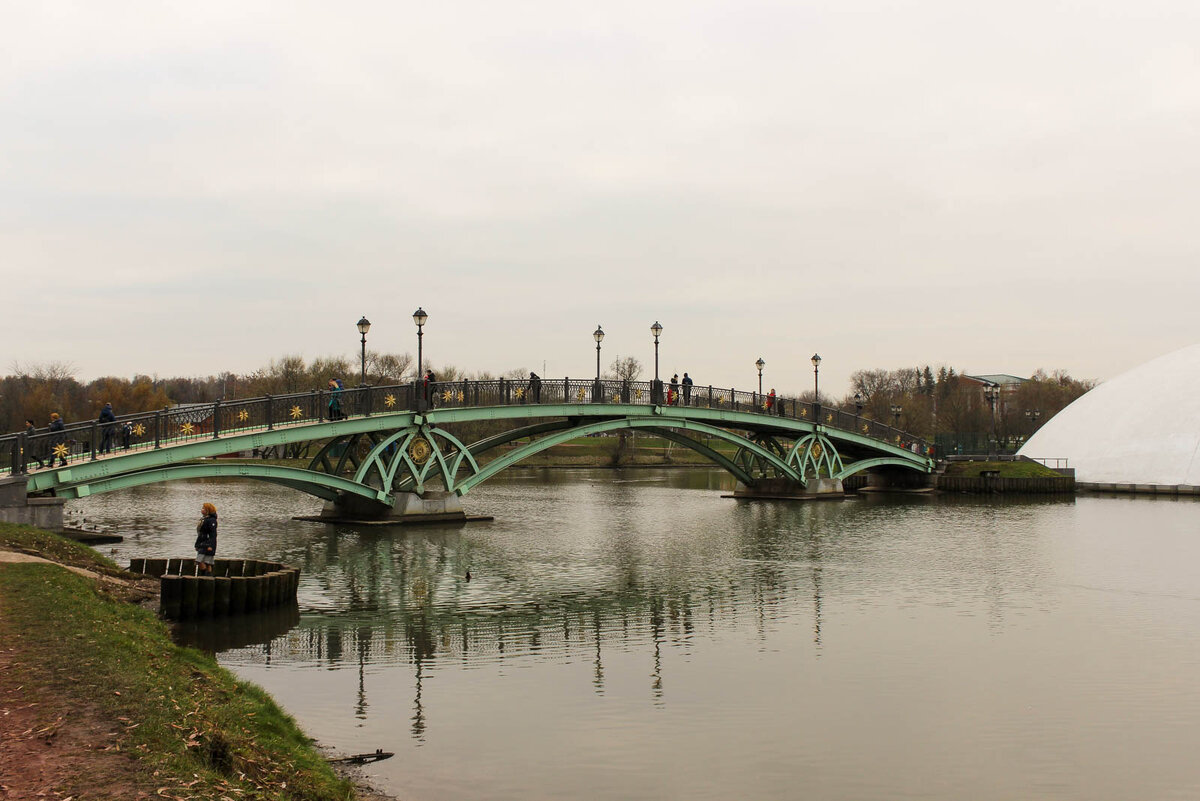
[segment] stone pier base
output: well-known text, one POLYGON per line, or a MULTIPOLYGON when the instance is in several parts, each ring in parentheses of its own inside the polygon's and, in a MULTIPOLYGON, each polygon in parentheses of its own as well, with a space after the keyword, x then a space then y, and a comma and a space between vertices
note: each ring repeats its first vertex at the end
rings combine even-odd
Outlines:
POLYGON ((811 500, 840 499, 845 496, 841 479, 823 478, 809 479, 807 486, 787 479, 761 479, 748 486, 742 483, 738 484, 733 495, 727 497, 764 500, 776 499, 781 500, 811 500))
POLYGON ((456 493, 433 491, 428 491, 423 495, 409 492, 396 494, 396 505, 391 508, 354 496, 348 496, 327 504, 319 517, 302 517, 297 519, 313 520, 323 522, 368 523, 375 525, 416 524, 450 522, 466 522, 468 518, 463 510, 461 499, 456 493))
POLYGON ((64 528, 63 498, 43 497, 29 498, 26 493, 27 476, 19 475, 0 479, 0 521, 11 523, 30 525, 57 532, 64 528))

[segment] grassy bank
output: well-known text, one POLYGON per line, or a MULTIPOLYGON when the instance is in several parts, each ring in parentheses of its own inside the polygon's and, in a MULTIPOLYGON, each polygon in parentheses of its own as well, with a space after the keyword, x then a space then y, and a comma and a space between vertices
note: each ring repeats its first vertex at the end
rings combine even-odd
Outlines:
POLYGON ((948 462, 945 474, 951 476, 979 477, 983 471, 998 471, 1000 478, 1034 478, 1059 477, 1058 473, 1037 462, 1015 461, 987 461, 975 462, 948 462))
POLYGON ((0 524, 0 547, 33 553, 95 572, 96 577, 82 576, 45 563, 0 563, 0 642, 5 650, 0 672, 0 767, 0 781, 22 798, 44 791, 85 798, 135 798, 141 795, 171 798, 353 799, 352 785, 337 777, 295 724, 260 688, 239 680, 203 653, 172 644, 165 625, 150 612, 130 602, 127 581, 97 577, 117 573, 113 564, 83 546, 34 528, 0 524), (49 765, 42 755, 49 749, 62 751, 49 765))

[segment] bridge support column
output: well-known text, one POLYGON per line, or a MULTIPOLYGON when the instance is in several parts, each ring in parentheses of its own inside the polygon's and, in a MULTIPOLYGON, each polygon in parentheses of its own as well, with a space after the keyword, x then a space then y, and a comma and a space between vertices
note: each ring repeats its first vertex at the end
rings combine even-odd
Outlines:
POLYGON ((395 493, 396 506, 390 507, 356 496, 344 496, 337 501, 327 503, 319 519, 333 522, 361 522, 410 524, 463 521, 467 519, 462 507, 461 498, 454 492, 426 491, 423 496, 410 492, 395 493))
POLYGON ((784 478, 759 479, 748 485, 739 482, 732 497, 742 499, 770 499, 793 500, 839 499, 845 497, 841 479, 825 478, 810 478, 807 485, 784 478))
POLYGON ((18 475, 0 479, 0 521, 11 523, 30 525, 60 533, 64 527, 63 505, 66 499, 54 497, 45 498, 39 497, 31 498, 27 496, 28 475, 18 475))

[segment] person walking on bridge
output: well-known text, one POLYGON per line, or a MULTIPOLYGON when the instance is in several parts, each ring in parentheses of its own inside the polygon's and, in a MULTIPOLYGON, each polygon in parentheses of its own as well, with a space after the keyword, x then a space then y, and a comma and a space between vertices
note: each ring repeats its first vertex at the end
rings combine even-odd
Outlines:
POLYGON ((338 382, 338 379, 334 378, 329 380, 327 385, 330 395, 328 403, 328 418, 332 421, 343 419, 345 415, 342 410, 342 388, 338 382))
POLYGON ((61 460, 61 466, 65 467, 68 463, 66 458, 67 450, 64 422, 58 413, 54 412, 50 416, 49 430, 50 434, 48 445, 49 451, 49 467, 53 468, 56 452, 61 460))
POLYGON ((99 450, 102 454, 111 452, 116 428, 116 417, 111 403, 106 403, 101 411, 99 415, 98 420, 102 427, 102 435, 99 450))
POLYGON ((203 503, 202 508, 202 521, 196 526, 197 538, 195 542, 197 573, 201 575, 211 575, 215 558, 215 552, 217 544, 217 509, 212 503, 203 503))
POLYGON ((684 406, 689 406, 692 391, 693 381, 687 372, 685 372, 681 383, 682 387, 682 397, 684 406))
POLYGON ((37 461, 40 469, 45 467, 45 462, 41 455, 42 448, 39 442, 35 444, 34 437, 36 434, 36 428, 33 423, 32 419, 26 419, 26 449, 27 463, 30 461, 37 461))

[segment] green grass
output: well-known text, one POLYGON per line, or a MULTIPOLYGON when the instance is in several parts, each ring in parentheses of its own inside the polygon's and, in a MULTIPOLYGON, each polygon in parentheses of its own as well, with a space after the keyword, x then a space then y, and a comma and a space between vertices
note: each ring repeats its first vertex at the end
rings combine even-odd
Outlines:
POLYGON ((117 565, 88 546, 32 526, 0 523, 0 549, 4 549, 34 554, 57 562, 100 572, 118 571, 117 565))
MULTIPOLYGON (((292 720, 260 688, 237 679, 206 654, 171 643, 166 626, 149 611, 120 600, 102 584, 51 564, 0 564, 0 636, 14 655, 10 680, 20 684, 28 697, 44 699, 46 708, 63 705, 72 710, 92 710, 104 724, 121 732, 108 744, 136 757, 131 769, 144 785, 163 789, 170 796, 284 799, 353 799, 351 784, 337 777, 292 720)), ((0 542, 40 545, 46 554, 64 551, 78 560, 73 543, 29 527, 0 525, 0 542)), ((96 784, 84 769, 77 778, 79 792, 96 784)), ((97 556, 91 561, 100 568, 108 561, 97 556)))
POLYGON ((1015 461, 997 461, 973 462, 952 462, 947 465, 946 475, 954 476, 979 477, 982 471, 999 471, 999 476, 1003 478, 1027 478, 1060 477, 1058 473, 1037 462, 1015 461))

